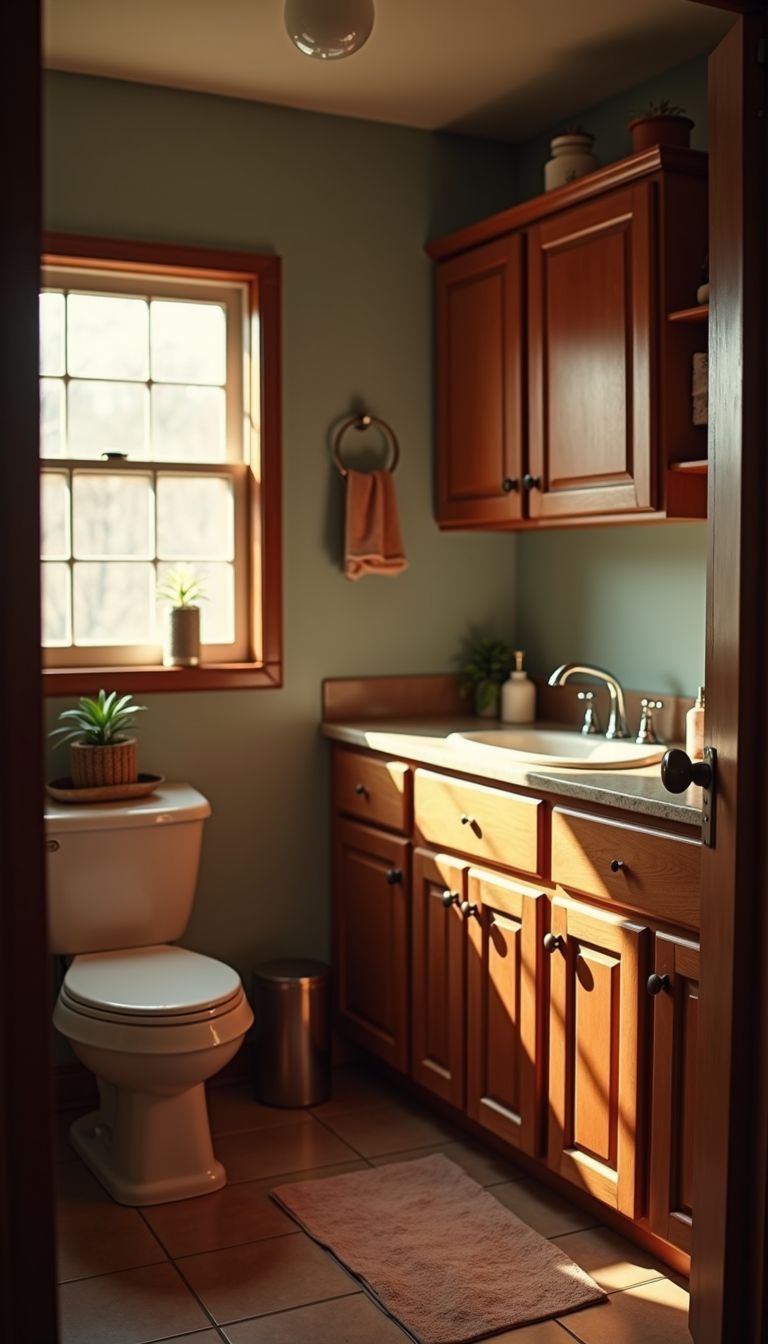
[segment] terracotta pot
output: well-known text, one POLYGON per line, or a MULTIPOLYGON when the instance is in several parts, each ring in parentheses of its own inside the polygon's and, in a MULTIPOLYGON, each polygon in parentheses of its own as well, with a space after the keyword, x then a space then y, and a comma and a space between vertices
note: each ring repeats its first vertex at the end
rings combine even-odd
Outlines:
POLYGON ((200 609, 195 605, 185 607, 173 607, 168 611, 166 630, 166 640, 163 661, 166 666, 194 667, 200 664, 200 609))
POLYGON ((633 152, 637 153, 651 148, 657 145, 663 145, 679 147, 690 147, 690 133, 695 124, 690 118, 682 115, 660 115, 658 116, 641 116, 630 122, 628 128, 632 138, 633 152))
POLYGON ((84 788, 133 783, 137 780, 137 739, 123 739, 104 746, 76 743, 70 744, 71 775, 75 788, 84 788))

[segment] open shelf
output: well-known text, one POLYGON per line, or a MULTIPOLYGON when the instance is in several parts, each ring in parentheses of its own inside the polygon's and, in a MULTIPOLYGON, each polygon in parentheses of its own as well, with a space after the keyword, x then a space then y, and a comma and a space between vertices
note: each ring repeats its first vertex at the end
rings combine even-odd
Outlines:
POLYGON ((706 459, 673 464, 668 468, 666 478, 666 518, 695 519, 707 519, 707 483, 708 463, 706 459))
POLYGON ((705 323, 708 321, 709 309, 708 305, 704 304, 691 308, 669 312, 667 320, 671 322, 691 324, 698 323, 705 323))

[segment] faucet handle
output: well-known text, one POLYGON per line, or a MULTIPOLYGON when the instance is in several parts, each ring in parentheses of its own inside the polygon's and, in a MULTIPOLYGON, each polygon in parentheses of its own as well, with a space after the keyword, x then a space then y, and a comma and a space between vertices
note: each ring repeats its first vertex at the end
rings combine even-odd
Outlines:
POLYGON ((655 730, 653 722, 653 711, 663 709, 664 701, 642 697, 641 702, 641 718, 638 733, 635 740, 638 745, 653 745, 658 744, 660 740, 655 730))
POLYGON ((600 734, 602 731, 599 722, 596 709, 593 704, 594 694, 592 691, 579 691, 577 694, 577 699, 585 704, 584 716, 580 732, 584 735, 600 734))

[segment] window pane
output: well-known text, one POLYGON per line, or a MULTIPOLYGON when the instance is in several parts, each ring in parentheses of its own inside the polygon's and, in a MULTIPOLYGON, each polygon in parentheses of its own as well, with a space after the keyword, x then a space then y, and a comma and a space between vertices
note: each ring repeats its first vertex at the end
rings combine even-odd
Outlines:
POLYGON ((74 569, 74 642, 78 645, 153 644, 154 606, 154 568, 151 564, 137 563, 104 562, 75 564, 74 569))
POLYGON ((68 646, 71 642, 70 609, 70 574, 69 565, 49 562, 41 566, 42 596, 42 641, 45 646, 68 646))
POLYGON ((44 559, 66 559, 70 556, 69 537, 69 486, 68 477, 63 473, 44 472, 41 479, 41 554, 44 559))
POLYGON ((40 383, 40 452, 42 457, 51 458, 66 456, 64 438, 64 384, 60 380, 51 378, 41 378, 40 383))
POLYGON ((165 382, 223 384, 226 380, 226 323, 225 310, 217 304, 154 300, 151 304, 151 378, 165 382))
POLYGON ((117 379, 146 379, 148 375, 148 303, 143 299, 103 295, 69 294, 67 301, 67 361, 69 375, 79 377, 101 377, 117 379))
MULTIPOLYGON (((235 588, 234 567, 228 564, 196 563, 193 568, 195 573, 200 576, 204 583, 205 598, 200 601, 201 640, 202 644, 222 644, 233 643, 235 639, 235 588)), ((162 632, 168 606, 167 602, 158 602, 158 631, 162 632)), ((162 582, 174 566, 167 563, 158 566, 158 582, 162 582)), ((157 634, 157 640, 161 639, 163 635, 157 634)))
POLYGON ((40 374, 61 375, 65 374, 65 348, 64 344, 65 300, 63 293, 45 292, 40 294, 39 305, 40 337, 40 374))
POLYGON ((155 460, 178 461, 221 461, 226 459, 225 440, 225 394, 223 389, 186 386, 161 385, 152 386, 152 455, 155 460))
POLYGON ((147 424, 147 391, 144 386, 107 382, 86 382, 72 381, 68 389, 68 456, 98 458, 104 451, 126 452, 131 458, 146 458, 148 453, 147 424))
POLYGON ((150 477, 145 475, 75 472, 73 484, 74 555, 80 559, 94 559, 104 557, 153 558, 153 501, 150 477))
POLYGON ((160 558, 184 561, 199 558, 230 560, 234 553, 234 527, 232 482, 227 478, 157 475, 157 553, 160 558))

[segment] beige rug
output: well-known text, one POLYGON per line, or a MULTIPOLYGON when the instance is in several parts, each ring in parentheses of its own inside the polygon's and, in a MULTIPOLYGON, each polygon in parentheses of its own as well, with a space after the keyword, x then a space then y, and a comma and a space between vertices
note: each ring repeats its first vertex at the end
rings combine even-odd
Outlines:
POLYGON ((423 1344, 463 1344, 505 1330, 562 1315, 606 1299, 603 1290, 569 1257, 521 1221, 443 1154, 328 1178, 281 1185, 271 1194, 317 1242, 329 1249, 369 1290, 381 1306, 423 1344))

